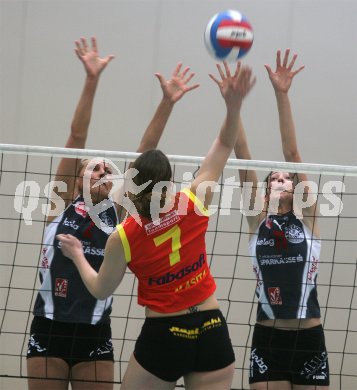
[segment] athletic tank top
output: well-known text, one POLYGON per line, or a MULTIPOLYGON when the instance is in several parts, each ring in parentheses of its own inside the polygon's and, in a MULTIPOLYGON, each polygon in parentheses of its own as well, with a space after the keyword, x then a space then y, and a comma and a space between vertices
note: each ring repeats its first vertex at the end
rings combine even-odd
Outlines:
POLYGON ((205 236, 208 226, 208 214, 202 203, 190 190, 186 189, 176 194, 174 206, 172 210, 160 216, 159 220, 154 222, 140 216, 141 227, 132 216, 117 227, 119 235, 123 244, 126 259, 129 269, 138 277, 138 303, 158 312, 165 313, 170 313, 182 310, 200 303, 212 295, 216 288, 215 282, 210 272, 207 262, 205 236))
POLYGON ((253 269, 257 279, 256 293, 258 300, 257 320, 276 319, 289 319, 320 318, 320 310, 317 298, 316 282, 321 245, 320 239, 312 236, 311 232, 302 221, 295 216, 292 212, 282 215, 271 215, 262 221, 256 232, 249 241, 249 248, 253 261, 253 269))
MULTIPOLYGON (((85 257, 93 268, 98 272, 103 260, 105 245, 110 233, 107 228, 106 232, 96 226, 88 214, 83 197, 79 196, 65 209, 63 213, 51 222, 45 229, 41 258, 39 274, 41 285, 34 307, 33 314, 37 316, 42 316, 54 320, 63 322, 95 324, 106 322, 110 322, 109 316, 111 312, 112 297, 102 300, 98 300, 92 296, 85 286, 73 261, 63 255, 56 237, 57 234, 71 234, 79 239, 82 243, 85 257)), ((114 230, 118 220, 116 209, 112 201, 108 199, 108 209, 100 213, 98 218, 114 230)))

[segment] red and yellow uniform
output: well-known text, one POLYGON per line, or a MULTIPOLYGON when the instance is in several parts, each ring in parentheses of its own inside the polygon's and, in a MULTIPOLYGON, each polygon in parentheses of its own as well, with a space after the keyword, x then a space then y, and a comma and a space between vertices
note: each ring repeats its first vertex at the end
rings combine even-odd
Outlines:
POLYGON ((207 263, 205 236, 208 226, 208 213, 199 199, 188 189, 184 189, 176 194, 173 209, 162 215, 158 221, 153 222, 140 216, 142 226, 140 226, 132 216, 116 227, 124 247, 125 256, 129 269, 138 277, 138 303, 155 311, 163 313, 169 313, 176 312, 197 304, 208 298, 215 291, 216 286, 207 263))

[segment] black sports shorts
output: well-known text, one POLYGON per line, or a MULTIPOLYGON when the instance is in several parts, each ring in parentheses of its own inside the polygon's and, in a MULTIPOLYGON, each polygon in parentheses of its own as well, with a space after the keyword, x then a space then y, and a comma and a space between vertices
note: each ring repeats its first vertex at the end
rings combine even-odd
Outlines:
POLYGON ((234 353, 225 319, 220 310, 209 310, 177 316, 154 318, 146 318, 135 346, 134 355, 139 364, 148 371, 162 380, 172 382, 176 381, 181 377, 191 372, 201 372, 212 371, 224 368, 235 361, 234 353))
POLYGON ((283 330, 256 324, 254 329, 250 360, 250 370, 249 383, 273 381, 287 381, 298 385, 329 386, 329 374, 328 355, 326 349, 323 329, 321 325, 307 329, 295 330, 283 330))
POLYGON ((103 360, 108 361, 114 361, 112 340, 111 339, 111 329, 110 324, 98 324, 94 325, 88 324, 65 323, 51 320, 44 317, 40 317, 36 316, 32 321, 28 346, 27 358, 36 357, 55 357, 60 358, 66 361, 70 367, 82 362, 103 360))

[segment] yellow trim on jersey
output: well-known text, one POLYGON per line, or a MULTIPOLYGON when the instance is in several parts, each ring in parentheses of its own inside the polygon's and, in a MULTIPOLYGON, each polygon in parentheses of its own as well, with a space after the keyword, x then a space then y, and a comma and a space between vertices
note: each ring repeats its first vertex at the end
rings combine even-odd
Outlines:
POLYGON ((118 232, 123 245, 125 257, 126 262, 129 263, 131 260, 131 254, 130 245, 127 236, 123 227, 122 224, 120 224, 116 226, 118 232))
POLYGON ((188 197, 195 205, 199 210, 203 216, 209 216, 209 211, 204 205, 200 199, 188 188, 184 188, 186 189, 181 190, 181 192, 185 193, 188 197))

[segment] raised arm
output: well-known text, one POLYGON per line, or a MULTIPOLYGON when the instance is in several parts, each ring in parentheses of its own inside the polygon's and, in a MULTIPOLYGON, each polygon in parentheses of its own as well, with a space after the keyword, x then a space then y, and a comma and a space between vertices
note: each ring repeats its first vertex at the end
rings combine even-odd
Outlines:
POLYGON ((180 62, 173 72, 170 80, 166 80, 159 72, 154 75, 158 78, 163 94, 162 99, 157 108, 152 119, 144 133, 137 151, 141 153, 151 149, 155 149, 158 144, 173 108, 176 103, 188 92, 199 87, 199 84, 189 85, 190 80, 194 77, 194 73, 189 73, 190 67, 185 67, 181 72, 182 66, 180 62))
MULTIPOLYGON (((271 82, 275 92, 276 99, 279 117, 280 131, 283 152, 285 160, 289 162, 294 162, 298 163, 302 161, 297 142, 296 133, 293 117, 290 101, 288 94, 290 88, 294 77, 305 67, 301 66, 295 70, 293 70, 294 65, 297 58, 297 54, 294 54, 291 60, 289 60, 290 51, 288 48, 285 52, 283 60, 281 60, 281 51, 277 50, 276 61, 276 69, 274 72, 269 65, 265 65, 271 82)), ((315 202, 312 206, 302 208, 303 215, 307 217, 316 215, 316 206, 315 202)), ((304 181, 308 181, 307 175, 303 173, 297 173, 297 183, 304 181)), ((309 186, 305 186, 304 191, 304 201, 305 201, 310 191, 309 186)), ((310 220, 305 221, 310 225, 315 222, 310 219, 310 220)))
MULTIPOLYGON (((243 202, 248 209, 246 213, 247 221, 251 231, 254 231, 259 223, 261 218, 261 213, 251 213, 252 210, 259 207, 258 199, 257 199, 260 195, 258 189, 258 182, 257 175, 255 170, 250 170, 240 169, 239 173, 243 199, 249 199, 249 203, 243 202)), ((235 155, 237 159, 247 160, 251 160, 251 156, 243 123, 241 116, 240 115, 238 125, 238 137, 236 142, 234 148, 235 155)))
MULTIPOLYGON (((145 131, 140 142, 137 152, 142 153, 148 150, 156 149, 174 106, 185 94, 199 87, 199 84, 188 85, 195 74, 191 72, 189 67, 185 67, 182 71, 182 63, 178 63, 172 74, 171 79, 167 80, 159 73, 155 74, 160 83, 163 95, 161 100, 155 112, 153 117, 145 131)), ((118 206, 118 211, 120 216, 120 220, 122 220, 126 212, 125 207, 122 208, 124 194, 128 191, 125 186, 120 186, 112 195, 112 197, 118 206)), ((130 169, 132 164, 128 165, 130 169)))
MULTIPOLYGON (((102 58, 98 54, 97 42, 94 36, 91 40, 91 46, 87 43, 86 39, 82 38, 74 43, 76 46, 75 51, 78 57, 83 64, 86 72, 86 77, 84 86, 72 120, 71 131, 64 147, 71 148, 84 148, 86 143, 91 116, 93 103, 100 75, 107 65, 114 58, 112 54, 102 58)), ((64 200, 66 205, 72 201, 75 196, 75 182, 79 164, 78 160, 71 158, 63 158, 58 167, 56 175, 56 180, 62 181, 67 184, 67 192, 57 192, 64 200)))
POLYGON ((280 130, 283 152, 285 160, 291 162, 302 162, 299 152, 297 144, 295 128, 288 92, 291 86, 293 78, 305 67, 302 66, 296 70, 293 69, 297 56, 295 53, 289 63, 289 58, 290 50, 286 49, 283 61, 281 61, 281 52, 277 50, 276 63, 276 69, 274 73, 269 65, 265 65, 271 82, 275 92, 279 116, 280 130))
POLYGON ((255 78, 252 77, 252 73, 250 67, 241 67, 240 61, 237 64, 235 74, 231 74, 228 64, 224 61, 224 71, 219 63, 217 66, 220 76, 220 80, 210 74, 211 79, 217 84, 219 88, 226 105, 226 116, 220 131, 207 154, 198 172, 195 180, 193 181, 191 189, 203 201, 206 209, 211 202, 213 194, 210 186, 206 186, 211 182, 217 182, 220 176, 236 142, 238 134, 238 123, 242 101, 252 88, 255 83, 255 78))

